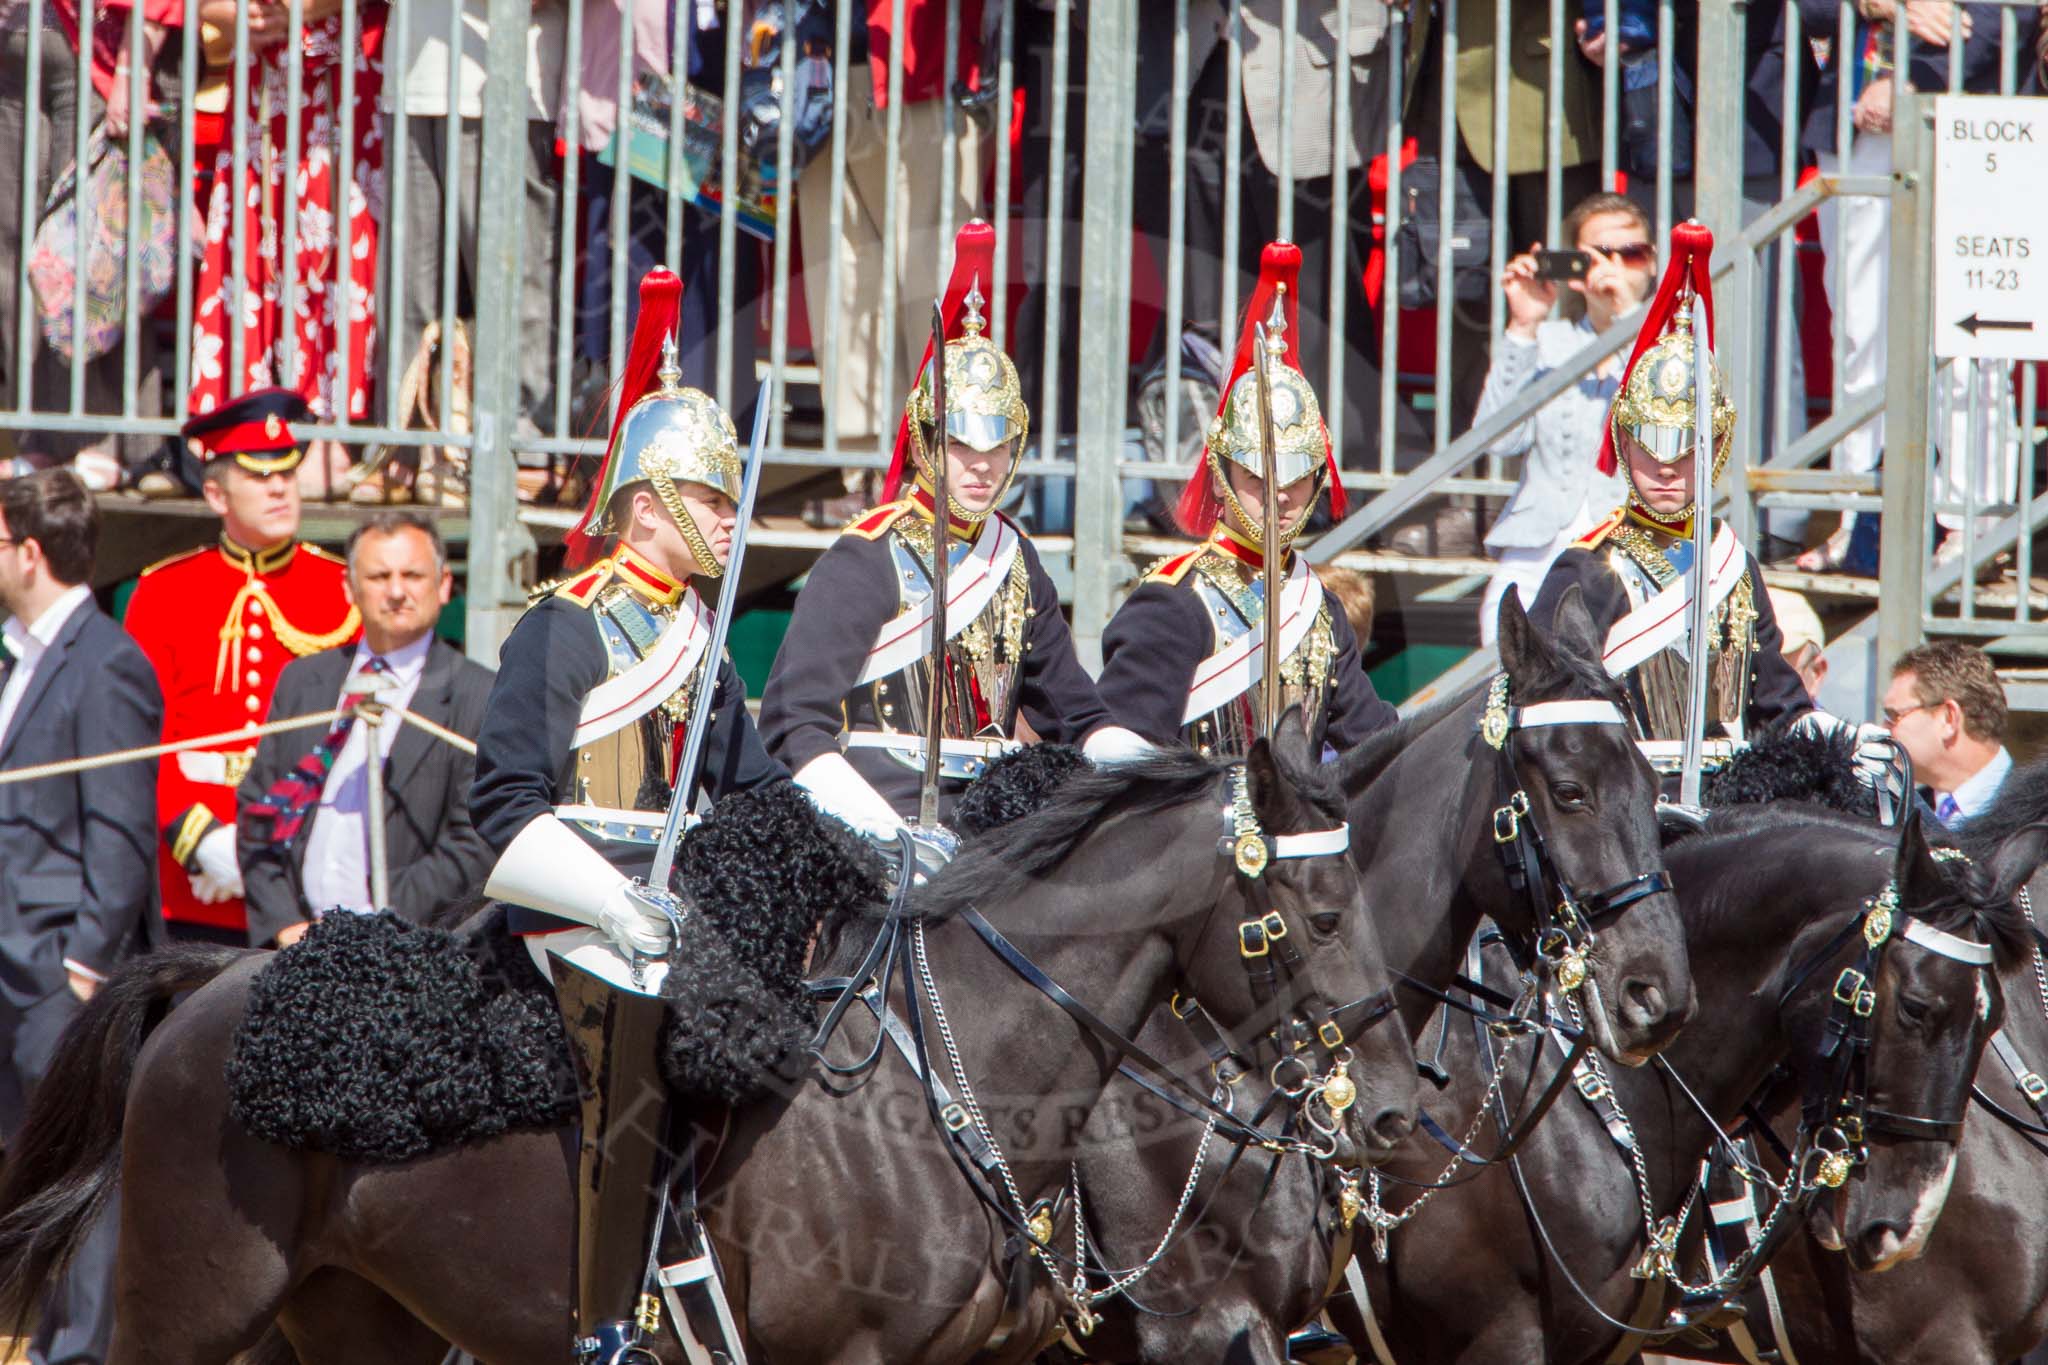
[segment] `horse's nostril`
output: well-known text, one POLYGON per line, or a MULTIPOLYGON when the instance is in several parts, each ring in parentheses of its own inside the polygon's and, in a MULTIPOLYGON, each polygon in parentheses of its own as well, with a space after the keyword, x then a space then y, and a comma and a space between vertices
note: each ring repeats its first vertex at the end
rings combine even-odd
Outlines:
POLYGON ((1888 1221, 1877 1221, 1866 1226, 1857 1238, 1857 1246, 1863 1265, 1872 1266, 1881 1264, 1897 1256, 1903 1247, 1910 1228, 1888 1221))
POLYGON ((1368 1138, 1376 1149, 1386 1150, 1398 1145, 1413 1128, 1415 1118, 1412 1109, 1390 1107, 1379 1112, 1367 1127, 1368 1138))
POLYGON ((1669 1012, 1664 992, 1653 983, 1638 979, 1628 981, 1623 988, 1623 1016, 1632 1027, 1649 1028, 1661 1022, 1669 1012))

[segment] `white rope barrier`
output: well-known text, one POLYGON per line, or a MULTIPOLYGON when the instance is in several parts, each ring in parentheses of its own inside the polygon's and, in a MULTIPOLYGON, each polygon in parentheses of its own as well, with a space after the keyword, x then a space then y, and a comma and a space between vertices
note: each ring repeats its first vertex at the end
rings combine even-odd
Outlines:
MULTIPOLYGON (((238 743, 245 746, 268 735, 333 725, 336 712, 318 712, 252 727, 127 750, 114 751, 17 769, 0 773, 0 786, 73 774, 188 751, 238 743)), ((368 701, 357 707, 358 716, 392 716, 469 755, 476 754, 475 742, 411 711, 368 701)))

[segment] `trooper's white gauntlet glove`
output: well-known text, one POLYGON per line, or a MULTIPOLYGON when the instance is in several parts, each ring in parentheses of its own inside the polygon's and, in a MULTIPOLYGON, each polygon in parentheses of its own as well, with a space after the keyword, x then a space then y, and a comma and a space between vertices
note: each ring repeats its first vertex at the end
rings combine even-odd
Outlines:
POLYGON ((232 824, 224 824, 212 830, 199 841, 192 855, 199 868, 191 874, 194 895, 203 903, 214 903, 243 896, 244 886, 238 862, 236 831, 232 824))
POLYGON ((665 957, 673 940, 673 926, 669 915, 648 895, 645 887, 629 881, 620 881, 605 897, 596 914, 597 926, 625 956, 665 957))
POLYGON ((1819 709, 1801 715, 1792 725, 1793 732, 1828 737, 1852 736, 1856 743, 1854 759, 1859 779, 1874 789, 1901 796, 1894 759, 1899 750, 1887 726, 1875 723, 1854 724, 1819 709))

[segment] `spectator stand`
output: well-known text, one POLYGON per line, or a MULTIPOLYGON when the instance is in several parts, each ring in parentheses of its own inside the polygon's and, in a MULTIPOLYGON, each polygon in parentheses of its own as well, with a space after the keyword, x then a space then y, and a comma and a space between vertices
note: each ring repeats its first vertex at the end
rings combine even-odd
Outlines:
MULTIPOLYGON (((299 328, 280 329, 272 375, 327 402, 314 438, 459 466, 468 504, 434 513, 466 554, 468 650, 489 661, 574 513, 576 461, 601 454, 603 380, 622 363, 638 270, 662 262, 687 277, 684 372, 743 424, 760 375, 778 370, 789 402, 772 416, 745 600, 772 611, 833 536, 798 511, 884 467, 923 298, 944 279, 943 244, 969 212, 992 219, 998 239, 990 330, 1021 362, 1034 411, 1026 505, 1089 658, 1125 585, 1172 541, 1137 515, 1150 484, 1191 464, 1201 404, 1166 400, 1144 425, 1141 376, 1172 396, 1203 382, 1183 336, 1230 334, 1260 240, 1280 234, 1320 248, 1332 265, 1305 278, 1305 344, 1355 507, 1310 553, 1378 576, 1375 665, 1419 644, 1465 653, 1489 561, 1439 535, 1446 507, 1473 530, 1515 483, 1490 444, 1629 340, 1603 336, 1478 427, 1467 427, 1457 352, 1487 345, 1506 325, 1497 280, 1527 223, 1552 244, 1576 184, 1629 185, 1662 238, 1687 207, 1715 229, 1720 353, 1742 415, 1727 517, 1755 544, 1760 523, 1800 512, 1882 511, 1882 576, 1770 571, 1770 580, 1816 595, 1834 632, 1883 659, 1930 631, 1978 638, 2009 664, 2048 652, 2048 585, 2033 582, 2040 420, 2033 367, 1972 365, 1979 441, 2017 449, 2017 488, 1931 499, 1934 370, 1926 305, 1931 219, 1918 91, 1899 95, 1899 177, 1851 172, 1851 83, 1837 83, 1832 173, 1800 147, 1813 95, 1796 61, 1780 65, 1773 203, 1746 207, 1744 155, 1759 93, 1743 12, 1723 0, 1446 0, 1393 7, 1376 0, 1093 0, 1089 7, 902 0, 881 8, 839 0, 801 6, 788 42, 744 5, 680 6, 561 0, 561 99, 550 128, 531 107, 534 7, 505 0, 298 7, 237 0, 219 39, 235 110, 218 142, 192 110, 207 75, 201 0, 83 1, 74 84, 127 83, 129 107, 165 110, 123 134, 131 167, 156 138, 177 166, 174 279, 153 301, 139 248, 145 176, 121 182, 129 248, 91 304, 116 318, 121 400, 104 412, 89 398, 84 354, 65 356, 54 402, 23 364, 0 385, 0 422, 26 451, 47 433, 164 441, 190 411, 197 372, 225 362, 227 392, 244 389, 257 332, 197 342, 206 187, 271 165, 320 166, 382 216, 366 243, 315 194, 276 194, 273 212, 225 222, 223 308, 272 307, 284 319, 341 298, 310 355, 299 328), (421 347, 403 328, 409 238, 406 99, 376 113, 377 139, 348 135, 355 122, 304 116, 321 88, 345 111, 404 80, 429 29, 454 90, 481 71, 479 136, 443 117, 440 174, 479 182, 473 222, 443 195, 435 319, 444 338, 468 323, 468 376, 452 343, 423 362, 428 403, 406 403, 400 380, 421 347), (1846 285, 1844 261, 1819 258, 1815 213, 1850 202, 1886 204, 1893 237, 1885 289, 1892 368, 1875 388, 1848 385, 1827 305, 1846 285), (536 175, 554 187, 543 367, 534 364, 533 216, 514 211, 536 175), (1819 468, 1845 438, 1882 416, 1893 477, 1819 468), (1434 299, 1455 300, 1463 273, 1484 277, 1483 305, 1400 307, 1425 265, 1434 299), (1415 241, 1452 241, 1474 213, 1488 226, 1482 251, 1413 260, 1415 241), (1963 554, 1937 563, 1920 530, 1936 512, 1961 519, 1963 554), (1470 168, 1488 129, 1500 174, 1476 176, 1476 211, 1444 167, 1470 168), (1582 56, 1580 25, 1625 37, 1641 18, 1652 43, 1582 56), (870 379, 885 421, 851 410, 849 366, 870 379), (357 350, 368 355, 363 394, 334 386, 357 350), (821 136, 809 102, 824 84, 837 114, 821 136), (381 268, 365 292, 350 258, 366 246, 381 268), (382 63, 314 60, 328 33, 335 47, 382 63), (322 229, 356 250, 307 251, 322 229), (275 274, 247 274, 281 240, 275 274)), ((88 163, 98 104, 77 120, 25 122, 10 329, 27 355, 40 327, 26 262, 44 201, 37 137, 88 163)), ((1777 50, 1841 59, 1868 30, 1848 0, 1755 0, 1746 22, 1778 25, 1777 50)), ((196 504, 104 495, 132 569, 212 533, 196 504)), ((1992 84, 1970 87, 1959 43, 1947 61, 1954 89, 2038 90, 2035 6, 1966 5, 1998 31, 1992 84)), ((339 541, 363 509, 308 503, 307 533, 339 541)), ((1890 25, 1897 65, 1922 79, 1902 6, 1890 25)), ((0 93, 40 108, 34 62, 0 93)), ((24 23, 57 23, 59 0, 27 0, 24 23)), ((88 290, 70 297, 70 333, 87 332, 88 290)), ((94 277, 76 233, 73 277, 94 277)))

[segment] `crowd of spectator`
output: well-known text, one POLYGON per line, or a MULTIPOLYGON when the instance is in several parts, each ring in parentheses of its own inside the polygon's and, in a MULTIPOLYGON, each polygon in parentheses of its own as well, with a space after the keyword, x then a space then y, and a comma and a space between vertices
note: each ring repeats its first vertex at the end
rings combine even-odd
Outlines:
MULTIPOLYGON (((791 238, 793 355, 819 362, 817 407, 792 430, 863 450, 887 439, 920 354, 946 226, 992 210, 996 144, 1012 146, 1013 271, 998 311, 1029 396, 1056 380, 1058 410, 1035 415, 1040 432, 1071 431, 1082 363, 1075 346, 1045 342, 1075 328, 1087 10, 1073 9, 1066 82, 1052 64, 1057 7, 1046 0, 958 0, 958 49, 946 54, 946 0, 906 0, 899 35, 886 2, 858 6, 838 55, 832 4, 757 0, 538 0, 529 8, 522 87, 527 121, 517 205, 479 202, 488 0, 413 0, 400 20, 386 0, 244 0, 249 69, 233 80, 238 0, 201 3, 193 108, 180 109, 183 3, 141 0, 144 107, 130 110, 131 0, 93 3, 87 89, 79 89, 77 0, 0 0, 0 146, 35 146, 21 174, 0 175, 0 392, 61 413, 74 396, 68 355, 18 318, 54 307, 18 290, 41 212, 62 201, 80 123, 119 142, 136 114, 171 149, 191 130, 195 297, 185 338, 166 296, 139 337, 141 392, 126 395, 120 348, 83 362, 78 395, 86 414, 175 412, 178 352, 189 355, 186 409, 201 415, 248 388, 292 387, 320 422, 468 429, 471 319, 480 290, 517 287, 520 496, 573 503, 576 472, 539 449, 594 433, 639 274, 672 258, 686 279, 679 341, 685 383, 714 388, 720 341, 730 350, 737 423, 746 428, 772 248, 749 231, 722 250, 715 200, 650 182, 630 134, 680 74, 693 137, 717 130, 729 40, 739 38, 742 103, 794 44, 809 82, 824 72, 823 114, 800 107, 791 238), (517 213, 521 264, 516 282, 478 278, 480 220, 493 209, 517 213), (995 109, 994 70, 1005 19, 1014 33, 1015 102, 995 109), (843 180, 819 138, 835 119, 844 137, 843 180), (891 51, 903 58, 899 110, 888 107, 891 51), (847 89, 828 89, 834 57, 848 61, 847 89), (1054 245, 1066 264, 1058 291, 1046 278, 1054 245)), ((1171 346, 1199 362, 1236 323, 1222 316, 1233 267, 1244 298, 1260 246, 1287 223, 1304 256, 1298 359, 1320 383, 1342 353, 1342 465, 1410 464, 1444 431, 1454 436, 1568 352, 1568 340, 1627 319, 1595 295, 1610 281, 1654 273, 1659 173, 1675 219, 1693 211, 1699 14, 1677 5, 1666 35, 1649 0, 1623 0, 1611 35, 1602 0, 1577 5, 1553 91, 1549 8, 1510 1, 1354 0, 1340 34, 1334 4, 1303 4, 1291 35, 1279 0, 1190 0, 1183 91, 1176 106, 1174 23, 1148 6, 1136 27, 1131 396, 1147 432, 1145 383, 1171 346), (1628 250, 1562 291, 1531 273, 1549 221, 1563 216, 1571 250, 1588 220, 1618 223, 1617 194, 1640 206, 1628 250), (1450 311, 1449 351, 1382 356, 1384 309, 1450 311), (1180 337, 1160 325, 1166 240, 1177 208, 1186 249, 1180 337), (1403 133, 1401 203, 1384 205, 1390 113, 1403 133), (1382 372, 1401 373, 1393 453, 1382 452, 1382 372), (1184 114, 1183 202, 1173 203, 1168 135, 1184 114), (1603 128, 1602 63, 1620 65, 1616 128, 1603 128), (1448 414, 1434 414, 1417 365, 1447 373, 1448 414), (1673 71, 1668 125, 1658 111, 1657 56, 1667 46, 1673 71), (1330 113, 1340 87, 1349 99, 1349 142, 1337 146, 1330 113), (1224 32, 1234 10, 1243 62, 1233 73, 1224 32), (1225 209, 1234 199, 1236 260, 1225 263, 1225 209), (1450 294, 1436 298, 1438 254, 1452 256, 1450 294), (1496 238, 1511 269, 1497 282, 1485 266, 1496 238), (1403 245, 1396 279, 1382 270, 1390 235, 1403 245), (1452 233, 1437 241, 1442 190, 1453 204, 1452 233), (1614 184, 1601 183, 1607 133, 1615 144, 1614 184)), ((1851 0, 1847 42, 1839 0, 1784 0, 1743 11, 1743 216, 1753 220, 1803 173, 1887 174, 1895 2, 1913 39, 1912 80, 1923 89, 2042 89, 2041 12, 2021 7, 2009 46, 1996 5, 1924 0, 1851 0), (1853 111, 1850 143, 1837 142, 1837 100, 1853 111)), ((1396 550, 1493 555, 1520 582, 1580 512, 1583 444, 1603 372, 1494 448, 1530 460, 1512 500, 1439 499, 1434 520, 1393 531, 1396 550)), ((1887 211, 1882 198, 1830 198, 1818 220, 1842 395, 1853 400, 1883 381, 1887 211)), ((2022 434, 1982 415, 2008 398, 2001 366, 1950 365, 1935 388, 1941 498, 2011 499, 2022 434)), ((462 444, 364 448, 314 441, 298 478, 308 496, 452 506, 465 497, 462 444)), ((88 422, 16 431, 13 472, 68 462, 92 489, 196 493, 196 465, 172 444, 93 433, 88 422)), ((1873 571, 1875 517, 1847 515, 1833 534, 1781 515, 1768 524, 1808 570, 1873 571)), ((1761 364, 1748 421, 1779 449, 1808 426, 1807 345, 1792 339, 1788 371, 1761 364)), ((773 124, 748 126, 740 198, 773 187, 773 124)), ((1881 416, 1841 439, 1836 467, 1868 474, 1884 446, 1881 416)), ((835 526, 868 500, 871 479, 850 470, 843 493, 805 509, 814 525, 835 526)), ((1754 340, 1775 360, 1779 326, 1802 328, 1809 290, 1796 288, 1789 318, 1768 306, 1754 340)), ((1056 495, 1036 506, 1043 523, 1065 516, 1056 495)))

